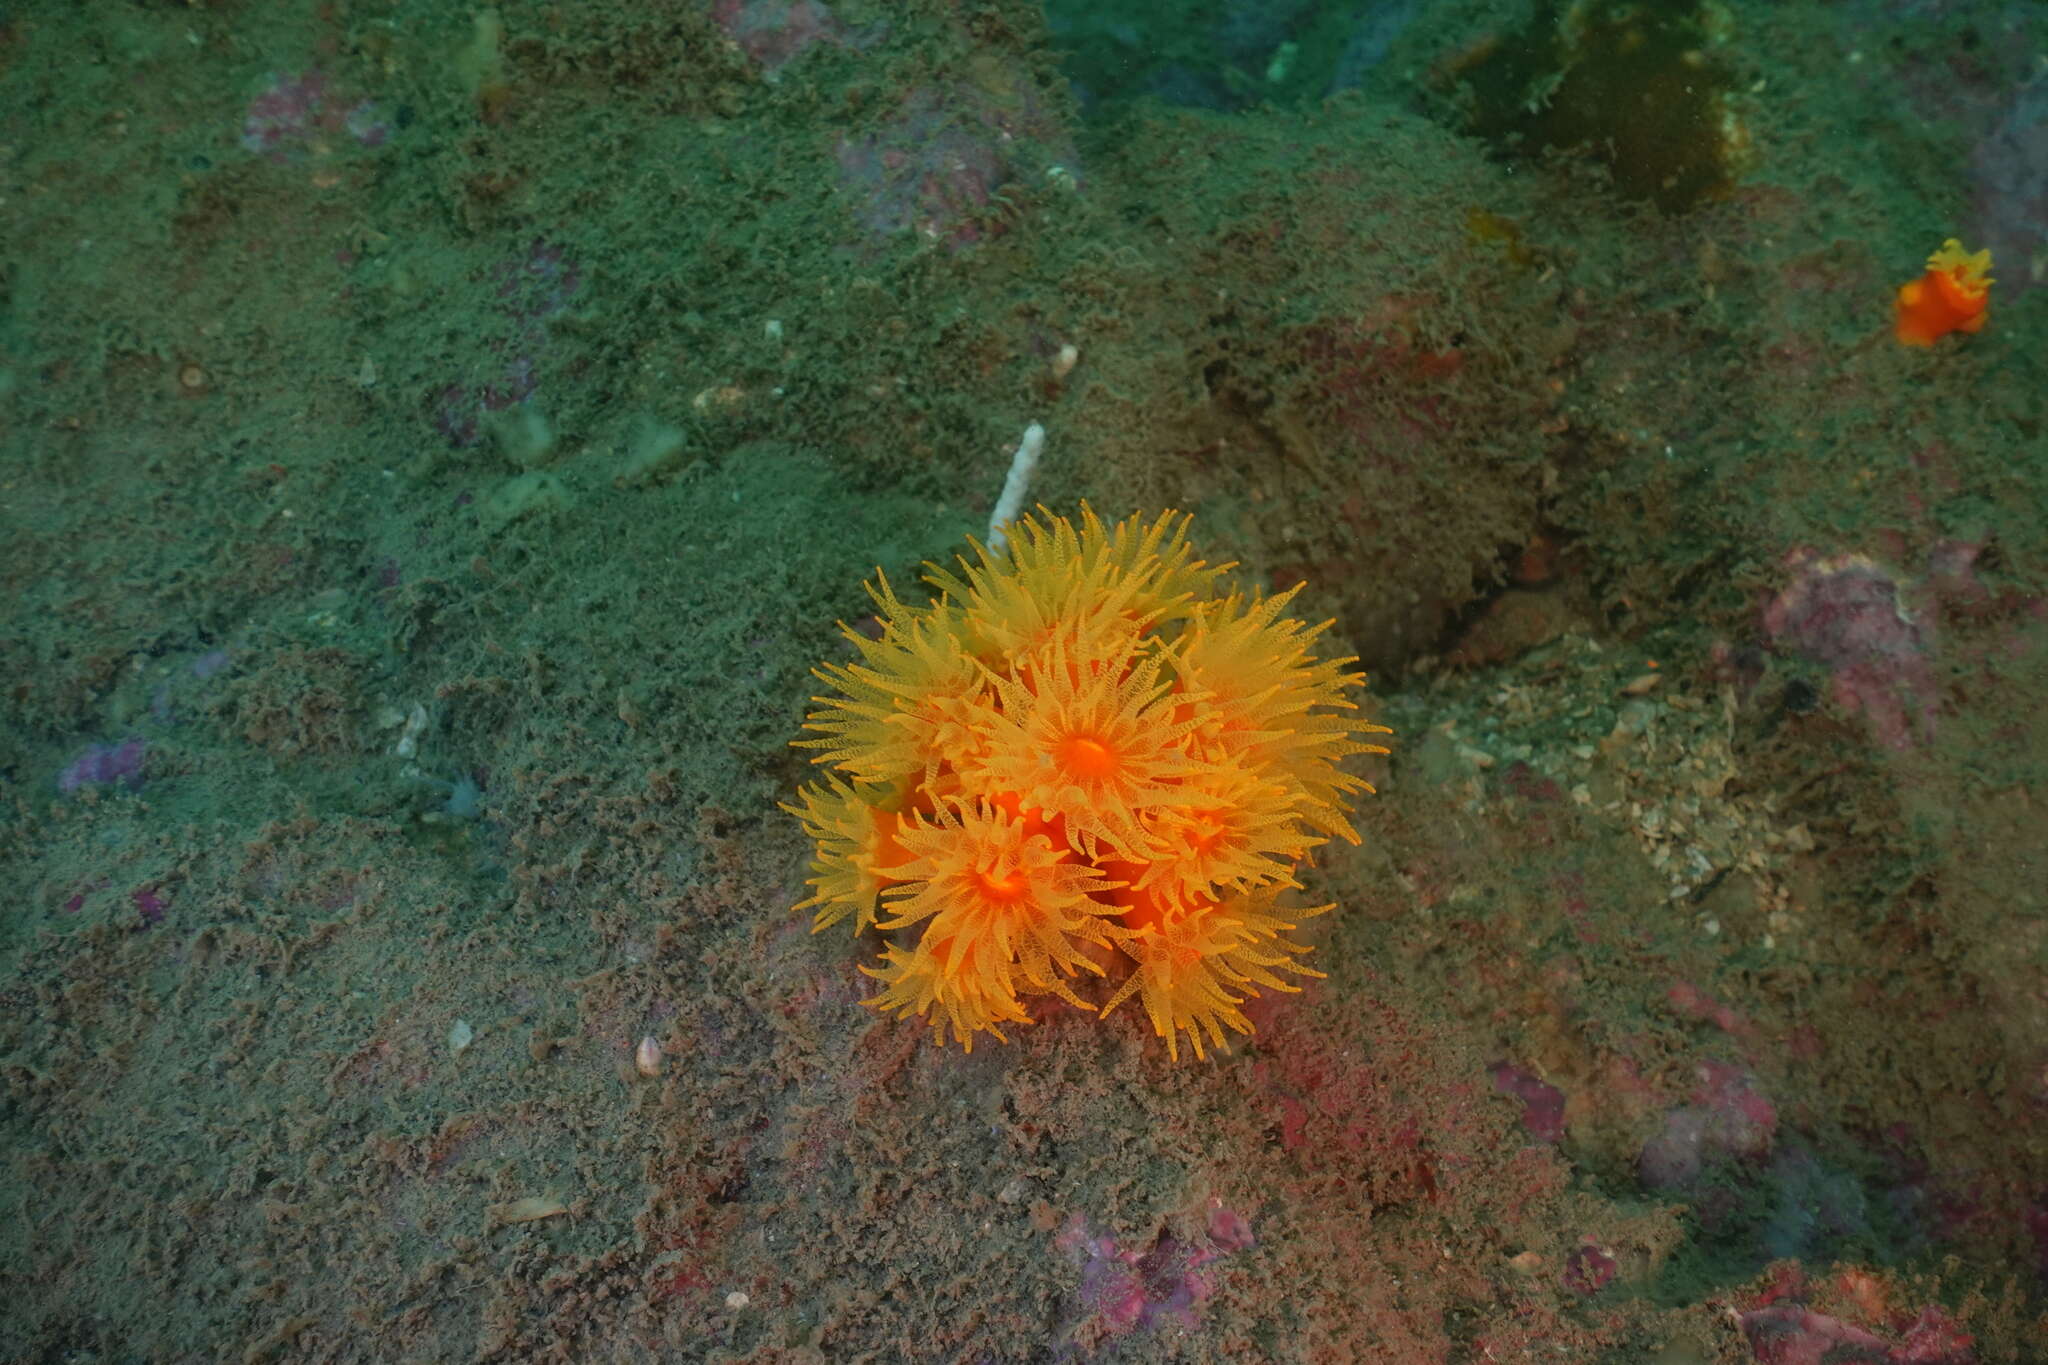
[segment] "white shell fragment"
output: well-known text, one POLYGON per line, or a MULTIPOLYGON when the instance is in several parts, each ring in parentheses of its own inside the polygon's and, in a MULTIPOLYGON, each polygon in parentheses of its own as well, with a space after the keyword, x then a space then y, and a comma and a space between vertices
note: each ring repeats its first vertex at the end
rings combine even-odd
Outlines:
POLYGON ((661 1071, 663 1054, 660 1045, 651 1033, 640 1040, 635 1053, 635 1067, 641 1076, 651 1078, 657 1076, 661 1071))
POLYGON ((568 1204, 558 1197, 548 1194, 544 1196, 531 1196, 487 1207, 487 1225, 491 1227, 524 1224, 562 1215, 568 1212, 568 1204))

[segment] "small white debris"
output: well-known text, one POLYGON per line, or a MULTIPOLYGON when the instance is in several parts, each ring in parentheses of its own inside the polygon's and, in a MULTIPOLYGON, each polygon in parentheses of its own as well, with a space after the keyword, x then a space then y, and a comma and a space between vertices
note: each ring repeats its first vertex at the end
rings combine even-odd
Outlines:
POLYGON ((418 739, 427 727, 428 717, 423 705, 419 703, 414 703, 405 719, 402 732, 393 749, 395 755, 408 759, 416 756, 418 739))
POLYGON ((530 470, 550 463, 557 452, 557 435, 538 405, 528 400, 489 415, 485 424, 501 453, 517 468, 530 470))
POLYGON ((474 1038, 474 1030, 467 1021, 458 1019, 451 1028, 448 1037, 448 1044, 452 1053, 458 1056, 470 1046, 474 1038))
POLYGON ((1050 368, 1052 377, 1056 380, 1064 379, 1077 365, 1079 357, 1078 348, 1070 342, 1062 345, 1052 361, 1050 368))
POLYGON ((704 388, 694 395, 691 401, 692 408, 701 413, 715 411, 726 412, 739 405, 746 398, 745 390, 736 384, 729 381, 704 388))
POLYGON ((728 1309, 737 1312, 745 1309, 751 1304, 750 1296, 744 1292, 735 1290, 729 1293, 724 1300, 728 1309))
POLYGON ((1284 42, 1278 46, 1267 67, 1265 77, 1268 83, 1277 85, 1287 78, 1299 50, 1298 44, 1293 42, 1284 42))
POLYGON ((991 552, 1000 553, 1007 547, 1006 529, 1021 511, 1043 449, 1045 432, 1041 423, 1033 422, 1026 428, 1015 452, 997 503, 990 520, 987 544, 991 552))
POLYGON ((632 486, 651 481, 680 469, 687 461, 690 454, 687 438, 681 430, 652 416, 642 416, 625 457, 614 480, 615 486, 632 486))

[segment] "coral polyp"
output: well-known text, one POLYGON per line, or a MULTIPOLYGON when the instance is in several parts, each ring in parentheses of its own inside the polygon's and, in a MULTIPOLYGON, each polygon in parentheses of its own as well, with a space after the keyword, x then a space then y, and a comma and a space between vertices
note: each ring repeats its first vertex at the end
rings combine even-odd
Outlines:
POLYGON ((933 601, 907 605, 880 576, 870 587, 880 632, 842 628, 860 661, 816 670, 827 686, 797 743, 833 772, 787 806, 816 844, 807 908, 821 930, 846 920, 886 937, 879 961, 861 968, 883 985, 868 1005, 927 1022, 970 1052, 977 1035, 1031 1022, 1033 996, 1097 1010, 1075 987, 1105 978, 1103 1014, 1135 994, 1175 1059, 1184 1033, 1198 1058, 1253 1028, 1241 1005, 1262 990, 1296 991, 1308 948, 1290 938, 1300 920, 1331 907, 1286 908, 1297 868, 1330 836, 1358 844, 1348 799, 1372 787, 1340 764, 1352 755, 1386 752, 1355 699, 1365 680, 1348 659, 1315 657, 1322 630, 1284 615, 1299 587, 1275 596, 1222 589, 1230 565, 1206 566, 1186 542, 1190 518, 1171 513, 1106 526, 1084 506, 1079 525, 1041 511, 1016 523, 1000 551, 979 545, 953 569, 926 565, 933 601))

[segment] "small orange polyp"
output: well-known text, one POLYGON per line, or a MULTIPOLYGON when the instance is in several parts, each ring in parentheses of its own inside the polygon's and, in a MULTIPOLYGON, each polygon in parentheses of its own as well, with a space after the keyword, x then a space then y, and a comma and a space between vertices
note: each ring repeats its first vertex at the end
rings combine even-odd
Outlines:
POLYGON ((1959 241, 1952 238, 1928 258, 1925 275, 1900 287, 1895 298, 1895 336, 1903 344, 1926 347, 1950 332, 1976 333, 1987 321, 1991 260, 1989 248, 1966 254, 1959 241))

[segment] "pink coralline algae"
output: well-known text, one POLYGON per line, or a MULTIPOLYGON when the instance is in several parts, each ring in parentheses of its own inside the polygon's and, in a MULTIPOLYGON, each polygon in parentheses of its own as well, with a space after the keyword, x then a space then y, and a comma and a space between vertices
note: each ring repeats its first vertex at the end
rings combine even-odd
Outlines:
MULTIPOLYGON (((1970 160, 1970 178, 1977 237, 1993 250, 1995 259, 2028 262, 2048 247, 2048 82, 2035 80, 2018 87, 1998 124, 1988 131, 1973 150, 1970 160)), ((2010 282, 2000 281, 2014 298, 2036 283, 2035 272, 2022 269, 2009 272, 2010 282)))
POLYGON ((819 42, 843 43, 847 31, 828 6, 816 0, 713 0, 710 17, 744 53, 770 73, 819 42))
POLYGON ((1543 1142, 1554 1144, 1560 1142, 1564 1135, 1565 1096, 1563 1092, 1526 1071, 1503 1060, 1493 1063, 1488 1069, 1497 1092, 1519 1098, 1524 1106, 1522 1120, 1526 1129, 1543 1142))
POLYGON ((245 110, 241 140, 243 149, 281 163, 321 148, 326 139, 344 137, 365 148, 379 147, 389 138, 390 128, 371 99, 350 101, 332 91, 328 77, 317 69, 294 74, 273 73, 263 91, 256 95, 245 110))
MULTIPOLYGON (((1891 1320, 1878 1324, 1882 1331, 1815 1310, 1799 1299, 1807 1290, 1795 1271, 1787 1300, 1777 1301, 1777 1288, 1763 1295, 1758 1306, 1738 1314, 1741 1329, 1757 1365, 1931 1365, 1975 1365, 1972 1335, 1959 1328, 1938 1305, 1923 1307, 1916 1316, 1878 1313, 1891 1320)), ((1862 1272, 1845 1272, 1843 1280, 1869 1280, 1862 1272)), ((1882 1295, 1872 1290, 1879 1301, 1870 1306, 1881 1309, 1882 1295)))
POLYGON ((171 904, 158 885, 150 884, 136 889, 130 893, 130 900, 139 915, 141 929, 153 928, 163 922, 171 904))
POLYGON ((1932 737, 1939 691, 1929 658, 1933 624, 1908 606, 1896 575, 1858 553, 1826 556, 1802 547, 1785 557, 1792 581, 1763 606, 1762 629, 1773 647, 1808 658, 1828 669, 1833 699, 1847 712, 1866 714, 1880 741, 1893 750, 1905 750, 1932 737))
POLYGON ((925 241, 956 251, 1007 232, 1011 210, 1004 191, 1025 184, 1035 190, 1075 186, 1073 146, 1044 97, 1028 84, 985 74, 947 87, 913 89, 893 117, 867 135, 841 139, 836 150, 841 192, 854 203, 857 222, 876 240, 909 230, 925 241))
POLYGON ((1742 1015, 1690 981, 1677 980, 1667 989, 1666 1000, 1675 1012, 1686 1018, 1711 1024, 1733 1037, 1746 1042, 1755 1039, 1755 1029, 1742 1015))
POLYGON ((1734 1064, 1715 1061, 1702 1063, 1692 1101, 1669 1112, 1662 1130, 1645 1144, 1638 1158, 1638 1174, 1644 1185, 1657 1191, 1688 1187, 1706 1167, 1735 1159, 1760 1159, 1769 1153, 1777 1128, 1777 1111, 1769 1099, 1752 1087, 1750 1074, 1734 1064))
POLYGON ((147 748, 145 741, 138 736, 132 736, 117 745, 91 744, 61 771, 57 780, 58 789, 66 795, 85 787, 119 785, 131 790, 140 789, 147 748))
POLYGON ((1607 1250, 1590 1239, 1586 1239, 1566 1256, 1561 1281, 1565 1287, 1583 1296, 1591 1296, 1611 1282, 1619 1271, 1618 1262, 1607 1250))
POLYGON ((1055 1247, 1081 1269, 1080 1300, 1086 1315, 1082 1321, 1112 1336, 1169 1323, 1192 1328, 1196 1321, 1196 1308, 1212 1293, 1212 1286, 1202 1267, 1256 1242, 1248 1221, 1212 1197, 1202 1231, 1187 1241, 1164 1229, 1144 1248, 1121 1248, 1111 1236, 1091 1233, 1085 1219, 1075 1214, 1055 1239, 1055 1247))
POLYGON ((432 400, 432 421, 453 447, 466 447, 477 442, 482 415, 504 411, 531 398, 539 388, 543 361, 551 346, 550 324, 568 310, 584 284, 580 263, 562 245, 536 236, 521 252, 500 259, 492 269, 494 309, 504 321, 488 344, 495 357, 484 366, 491 378, 446 385, 432 400))

